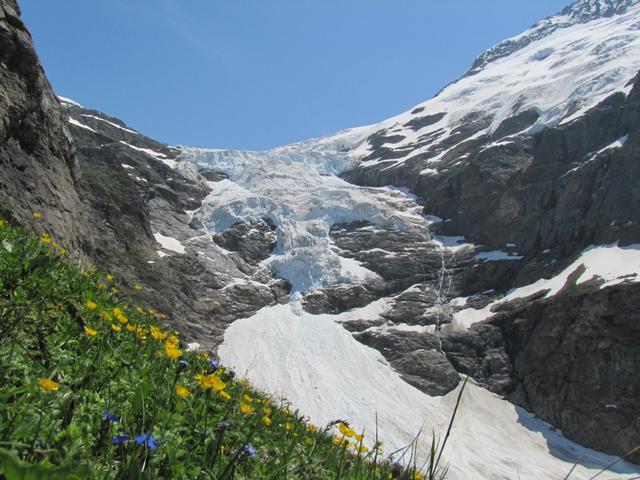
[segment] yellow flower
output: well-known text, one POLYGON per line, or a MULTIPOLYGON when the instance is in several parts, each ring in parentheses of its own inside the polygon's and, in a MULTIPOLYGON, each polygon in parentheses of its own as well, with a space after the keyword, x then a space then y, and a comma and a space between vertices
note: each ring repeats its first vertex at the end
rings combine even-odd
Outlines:
POLYGON ((348 442, 345 438, 335 435, 332 437, 332 441, 334 445, 342 447, 347 447, 349 444, 349 440, 348 442))
POLYGON ((245 394, 244 393, 243 398, 246 402, 251 403, 254 401, 254 398, 248 395, 249 394, 245 394))
POLYGON ((66 250, 63 248, 62 248, 59 250, 59 254, 63 256, 66 254, 66 250))
POLYGON ((86 308, 90 310, 94 310, 96 309, 98 305, 94 302, 90 300, 86 300, 85 305, 86 308))
POLYGON ((355 434, 356 433, 345 424, 341 423, 339 426, 339 430, 344 436, 349 437, 349 438, 354 436, 355 434))
POLYGON ((249 405, 244 402, 240 402, 240 409, 242 413, 246 415, 250 415, 254 413, 256 409, 249 405))
POLYGON ((110 312, 106 311, 102 311, 100 315, 103 320, 108 322, 112 321, 113 317, 110 312))
POLYGON ((139 284, 134 284, 133 286, 133 290, 138 291, 140 291, 142 288, 143 287, 139 284))
POLYGON ((291 430, 295 427, 294 426, 291 422, 285 422, 285 424, 284 425, 287 430, 291 430))
POLYGON ((113 275, 111 274, 107 274, 105 277, 106 280, 108 281, 112 281, 113 279, 113 275))
POLYGON ((190 395, 190 393, 188 389, 183 386, 179 385, 178 384, 175 388, 177 395, 181 397, 182 398, 188 398, 190 395))
POLYGON ((49 392, 56 391, 59 389, 59 384, 56 382, 47 378, 42 378, 38 380, 40 387, 49 392))
POLYGON ((167 340, 167 342, 166 343, 175 347, 176 346, 179 344, 179 340, 177 336, 175 335, 171 335, 167 340))
POLYGON ((138 327, 137 324, 127 324, 126 327, 127 331, 134 332, 136 331, 138 327))
POLYGON ((219 394, 225 401, 229 401, 231 399, 231 395, 227 392, 223 390, 219 392, 219 394))
POLYGON ((32 214, 34 219, 40 219, 42 216, 43 215, 39 212, 33 212, 33 214, 32 214))
POLYGON ((156 326, 151 326, 150 329, 151 334, 153 338, 159 341, 160 341, 164 340, 167 336, 167 334, 163 332, 156 326))
POLYGON ((180 350, 174 346, 167 343, 164 348, 165 349, 165 353, 169 359, 173 360, 178 358, 183 355, 182 354, 181 350, 180 350))
POLYGON ((53 241, 51 241, 51 246, 54 248, 58 248, 60 246, 57 242, 53 241))
POLYGON ((272 424, 272 420, 267 416, 265 416, 267 415, 263 416, 261 420, 262 422, 265 426, 269 426, 272 424))
POLYGON ((313 433, 317 431, 317 427, 314 425, 313 424, 309 424, 308 426, 307 424, 307 431, 313 433))
POLYGON ((118 293, 119 290, 117 288, 113 287, 112 286, 111 291, 114 294, 118 293))
POLYGON ((52 242, 52 240, 48 233, 43 233, 40 238, 41 243, 46 244, 51 244, 52 242))
POLYGON ((97 331, 89 327, 85 326, 84 329, 85 332, 88 336, 93 337, 97 335, 97 331))
POLYGON ((5 224, 6 226, 6 220, 2 219, 1 217, 0 219, 0 227, 4 226, 5 224))
POLYGON ((271 415, 272 411, 272 408, 265 406, 262 411, 263 411, 264 414, 268 416, 271 415))
POLYGON ((413 476, 413 480, 423 480, 426 478, 425 475, 420 472, 416 471, 413 476))
POLYGON ((226 387, 227 386, 218 376, 214 374, 211 374, 207 376, 207 380, 209 387, 210 388, 217 392, 219 392, 223 391, 226 387))
POLYGON ((123 314, 122 310, 118 307, 114 307, 112 311, 115 316, 122 315, 124 315, 123 314))
POLYGON ((117 314, 116 317, 116 318, 120 323, 124 324, 128 323, 128 319, 125 315, 121 314, 117 314))
POLYGON ((364 433, 355 435, 355 440, 359 442, 363 442, 362 441, 364 437, 364 433))
POLYGON ((121 327, 115 324, 111 324, 111 329, 115 332, 119 332, 121 331, 121 327))
POLYGON ((368 448, 366 446, 362 445, 358 445, 354 444, 353 447, 356 452, 360 453, 364 453, 368 452, 368 448))
POLYGON ((139 314, 143 315, 145 313, 143 309, 141 307, 137 306, 135 307, 135 311, 139 314))

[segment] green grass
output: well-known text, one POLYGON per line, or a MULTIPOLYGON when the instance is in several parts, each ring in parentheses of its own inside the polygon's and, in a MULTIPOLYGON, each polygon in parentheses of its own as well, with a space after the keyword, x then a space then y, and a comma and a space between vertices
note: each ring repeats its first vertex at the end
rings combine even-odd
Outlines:
MULTIPOLYGON (((7 479, 231 479, 371 479, 375 478, 426 479, 412 467, 403 469, 382 458, 375 439, 360 439, 345 424, 337 437, 335 425, 313 426, 283 402, 253 389, 247 382, 235 380, 233 372, 212 365, 210 354, 187 352, 178 332, 169 331, 162 325, 164 316, 148 307, 124 303, 127 293, 120 291, 116 279, 93 270, 82 272, 66 259, 66 252, 47 235, 32 239, 0 218, 0 450, 0 470, 7 479)), ((427 467, 428 478, 442 478, 442 469, 427 467)))

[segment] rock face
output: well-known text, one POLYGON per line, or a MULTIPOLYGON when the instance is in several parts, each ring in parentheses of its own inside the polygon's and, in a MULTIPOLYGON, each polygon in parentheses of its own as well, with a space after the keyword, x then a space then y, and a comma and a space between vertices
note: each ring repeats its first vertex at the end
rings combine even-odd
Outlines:
MULTIPOLYGON (((456 369, 482 381, 492 390, 507 396, 510 400, 534 412, 548 422, 562 429, 563 433, 578 442, 606 452, 622 455, 636 447, 640 425, 640 374, 637 367, 640 363, 640 314, 637 310, 640 293, 638 285, 623 285, 599 289, 586 289, 518 305, 501 312, 485 323, 475 325, 469 331, 445 337, 443 343, 447 356, 456 369)), ((637 452, 630 460, 640 462, 637 452)))
POLYGON ((0 5, 0 198, 0 206, 6 215, 36 234, 47 230, 73 256, 115 275, 130 300, 166 313, 169 322, 207 347, 219 343, 226 324, 277 302, 286 302, 289 285, 255 265, 270 252, 269 227, 264 222, 259 224, 260 236, 242 239, 240 255, 219 249, 190 213, 198 208, 216 180, 225 178, 218 172, 181 172, 175 169, 180 150, 145 137, 120 120, 56 97, 42 70, 27 30, 20 19, 18 5, 12 0, 1 0, 0 5), (33 211, 41 214, 39 221, 32 218, 33 211))
POLYGON ((14 0, 1 0, 0 5, 0 207, 6 210, 18 222, 34 233, 55 232, 57 239, 83 260, 87 260, 86 253, 91 251, 90 237, 84 226, 84 209, 76 190, 80 175, 80 169, 65 118, 47 80, 34 50, 30 34, 21 20, 19 7, 14 0), (39 212, 42 216, 38 222, 33 222, 32 212, 39 212))

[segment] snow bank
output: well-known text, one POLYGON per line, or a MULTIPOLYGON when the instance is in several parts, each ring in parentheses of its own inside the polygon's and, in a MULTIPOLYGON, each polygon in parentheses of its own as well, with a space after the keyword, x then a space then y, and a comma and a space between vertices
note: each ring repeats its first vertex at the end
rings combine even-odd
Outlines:
MULTIPOLYGON (((185 254, 185 248, 180 241, 176 239, 171 237, 165 236, 158 232, 153 234, 155 239, 161 245, 163 249, 175 252, 181 254, 185 254)), ((161 256, 165 256, 159 254, 161 256)))
MULTIPOLYGON (((430 397, 404 382, 387 363, 380 353, 361 344, 335 321, 345 321, 344 315, 312 315, 304 312, 298 303, 294 301, 290 304, 265 308, 252 317, 234 322, 227 330, 219 352, 223 362, 245 376, 256 386, 286 398, 313 422, 322 425, 337 419, 347 419, 359 431, 364 430, 370 445, 373 441, 376 420, 384 450, 389 453, 408 444, 423 429, 420 445, 421 453, 426 454, 432 431, 443 436, 455 404, 457 389, 444 397, 430 397)), ((467 386, 444 460, 451 465, 449 480, 488 479, 505 479, 538 480, 544 478, 563 478, 579 457, 579 465, 571 478, 585 480, 612 461, 611 457, 579 446, 569 441, 547 424, 472 383, 467 386)), ((370 318, 383 304, 377 303, 374 309, 355 310, 346 314, 350 318, 370 318)), ((619 473, 635 473, 634 467, 624 463, 619 465, 619 473)), ((610 473, 607 478, 624 478, 619 474, 610 473)))
POLYGON ((491 309, 494 305, 520 298, 525 298, 538 292, 548 289, 547 298, 557 294, 565 285, 572 274, 576 273, 579 268, 584 268, 583 272, 576 278, 576 284, 580 284, 595 278, 602 281, 600 288, 625 282, 636 282, 640 280, 640 244, 634 244, 622 247, 617 244, 592 246, 584 250, 580 256, 570 265, 551 279, 541 279, 532 284, 511 290, 505 297, 492 303, 481 309, 464 309, 455 313, 452 324, 444 327, 444 330, 453 330, 466 329, 474 323, 487 319, 492 315, 491 309))

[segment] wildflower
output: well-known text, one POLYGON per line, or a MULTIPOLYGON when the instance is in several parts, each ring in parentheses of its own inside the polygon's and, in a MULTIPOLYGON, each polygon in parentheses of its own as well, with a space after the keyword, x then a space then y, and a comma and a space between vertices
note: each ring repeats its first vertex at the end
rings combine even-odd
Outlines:
MULTIPOLYGON (((111 274, 107 274, 105 277, 106 280, 110 282, 113 280, 113 275, 111 274)), ((115 311, 114 312, 115 314, 115 311)))
POLYGON ((285 424, 284 425, 287 430, 291 430, 295 427, 294 426, 291 422, 285 422, 285 424))
POLYGON ((345 437, 340 437, 336 435, 332 436, 332 441, 334 445, 342 447, 346 447, 345 448, 349 446, 349 441, 344 438, 345 437))
POLYGON ((135 284, 134 283, 133 288, 136 291, 140 291, 142 288, 143 287, 139 284, 135 284))
POLYGON ((115 332, 119 332, 121 331, 121 327, 120 326, 115 324, 111 324, 111 330, 115 332))
POLYGON ((114 294, 118 293, 119 290, 115 287, 112 287, 111 290, 112 293, 114 294))
POLYGON ((366 446, 359 444, 361 445, 358 445, 354 444, 353 446, 354 450, 358 453, 364 453, 368 452, 368 448, 366 446))
POLYGON ((266 415, 271 415, 272 411, 272 408, 265 406, 262 411, 266 415))
POLYGON ((227 385, 215 374, 211 374, 206 376, 206 381, 207 387, 204 389, 210 388, 217 392, 221 392, 225 389, 227 385))
POLYGON ((32 215, 34 219, 40 219, 42 216, 43 215, 39 212, 33 212, 32 215))
POLYGON ((178 384, 175 388, 177 395, 184 399, 188 398, 191 395, 188 389, 183 386, 179 385, 178 384))
POLYGON ((190 366, 189 362, 185 360, 181 360, 178 362, 180 370, 181 369, 185 369, 190 366))
POLYGON ((64 256, 66 254, 66 250, 64 248, 60 248, 59 250, 59 254, 62 256, 64 256))
POLYGON ((126 327, 127 331, 131 332, 135 332, 136 331, 138 327, 137 324, 127 324, 126 327))
POLYGON ((173 360, 179 358, 182 354, 181 350, 180 350, 174 346, 168 343, 166 343, 164 348, 166 356, 170 359, 173 360))
POLYGON ((136 305, 135 310, 138 314, 143 315, 145 313, 143 309, 141 307, 137 306, 136 305))
POLYGON ((246 402, 251 403, 254 401, 254 398, 248 395, 249 394, 244 394, 243 397, 246 402))
POLYGON ((179 340, 177 336, 175 335, 176 334, 172 335, 168 338, 166 343, 175 347, 179 344, 179 340))
POLYGON ((59 388, 59 384, 56 382, 47 378, 42 378, 38 380, 40 387, 49 392, 57 391, 59 388))
POLYGON ((97 335, 97 331, 87 326, 85 326, 84 329, 85 332, 88 336, 93 337, 97 335))
POLYGON ((232 423, 225 421, 222 422, 218 423, 215 428, 216 431, 223 432, 233 427, 232 423))
POLYGON ((97 303, 94 302, 90 300, 86 300, 85 305, 85 307, 89 310, 95 310, 97 307, 97 303))
POLYGON ((307 431, 310 431, 308 432, 313 433, 317 431, 317 427, 315 425, 311 424, 307 425, 307 431))
POLYGON ((0 219, 0 227, 1 227, 7 224, 6 220, 5 220, 1 218, 0 219))
POLYGON ((272 424, 272 420, 267 416, 266 415, 262 417, 262 423, 266 426, 270 426, 272 424))
POLYGON ((256 450, 250 443, 245 445, 242 448, 243 453, 252 458, 255 458, 257 454, 256 450))
POLYGON ((219 394, 225 401, 229 401, 231 399, 231 395, 225 391, 223 390, 219 392, 219 394))
POLYGON ((146 445, 149 449, 153 450, 157 448, 160 444, 165 442, 156 440, 153 434, 148 433, 150 432, 146 432, 142 434, 135 437, 136 443, 140 445, 146 445))
POLYGON ((349 437, 349 438, 354 436, 355 434, 356 433, 345 424, 341 423, 339 426, 339 430, 344 436, 349 437))
POLYGON ((52 240, 48 233, 43 233, 40 238, 41 243, 45 244, 51 244, 52 242, 52 240))
POLYGON ((126 435, 120 435, 112 436, 112 438, 111 442, 113 445, 117 445, 121 444, 130 440, 130 436, 125 434, 126 435))
POLYGON ((119 416, 114 415, 109 412, 110 411, 105 410, 103 414, 103 418, 114 423, 116 423, 120 420, 119 416))
POLYGON ((211 366, 214 370, 220 368, 220 364, 218 360, 215 358, 211 358, 209 361, 209 362, 211 366))
POLYGON ((118 307, 114 307, 112 311, 115 316, 117 317, 119 315, 123 315, 123 314, 122 310, 118 307))
POLYGON ((113 317, 111 313, 107 311, 102 311, 100 314, 101 318, 105 321, 109 321, 108 322, 112 321, 113 317))
POLYGON ((364 433, 360 434, 356 434, 354 438, 355 438, 356 441, 361 442, 362 442, 362 441, 364 437, 364 433))
POLYGON ((240 409, 242 413, 246 415, 250 415, 254 413, 256 409, 244 402, 240 402, 240 409))
POLYGON ((413 480, 423 480, 426 478, 424 474, 418 471, 416 471, 413 476, 413 480))
POLYGON ((153 338, 159 341, 163 341, 167 336, 167 334, 163 332, 156 326, 151 326, 150 329, 151 334, 153 338))

